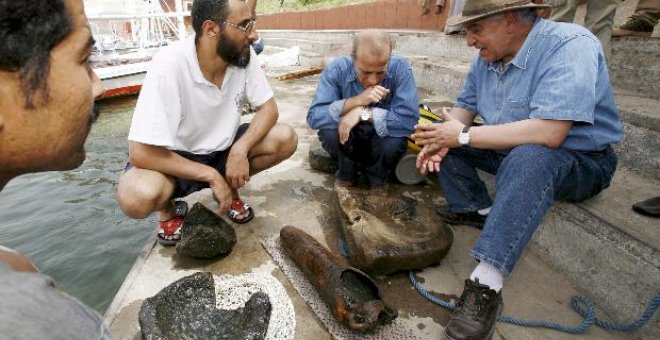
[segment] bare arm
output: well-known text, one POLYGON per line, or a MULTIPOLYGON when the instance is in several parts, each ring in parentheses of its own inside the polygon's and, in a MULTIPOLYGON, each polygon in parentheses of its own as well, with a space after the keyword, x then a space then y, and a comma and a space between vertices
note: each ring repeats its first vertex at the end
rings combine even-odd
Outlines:
POLYGON ((248 129, 239 140, 236 141, 232 147, 227 160, 226 169, 226 177, 227 181, 232 188, 237 189, 243 186, 250 178, 249 160, 248 156, 251 149, 264 138, 273 127, 277 121, 279 116, 277 105, 273 97, 257 109, 248 129))
POLYGON ((358 107, 365 107, 377 103, 389 94, 390 90, 378 85, 366 89, 366 90, 361 93, 357 95, 346 100, 345 104, 340 116, 344 116, 355 108, 358 107))
POLYGON ((553 149, 561 146, 565 140, 573 124, 573 121, 555 120, 529 119, 500 125, 486 125, 471 128, 470 133, 471 137, 470 146, 483 149, 505 149, 527 144, 532 144, 543 145, 553 149))

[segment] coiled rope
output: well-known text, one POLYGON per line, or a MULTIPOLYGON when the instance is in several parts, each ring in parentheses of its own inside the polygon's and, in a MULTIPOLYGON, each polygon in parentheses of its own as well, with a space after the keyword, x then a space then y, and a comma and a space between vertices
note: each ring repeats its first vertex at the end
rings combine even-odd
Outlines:
MULTIPOLYGON (((507 316, 502 316, 498 317, 498 321, 526 327, 543 328, 555 330, 571 334, 581 334, 587 331, 592 324, 609 331, 626 332, 632 332, 637 330, 646 324, 653 316, 660 305, 660 293, 657 293, 646 308, 640 317, 634 322, 627 324, 619 324, 606 321, 600 319, 595 316, 594 306, 591 300, 578 295, 571 297, 571 305, 574 311, 580 315, 583 319, 580 325, 572 327, 541 320, 522 320, 507 316)), ((409 278, 416 291, 432 302, 450 310, 455 308, 454 303, 445 301, 435 296, 425 289, 418 281, 413 271, 409 271, 409 278)))

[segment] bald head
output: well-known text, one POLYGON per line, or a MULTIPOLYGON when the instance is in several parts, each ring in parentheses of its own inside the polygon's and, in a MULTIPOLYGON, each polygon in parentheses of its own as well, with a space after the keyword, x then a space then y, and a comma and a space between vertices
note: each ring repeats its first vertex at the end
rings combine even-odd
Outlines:
POLYGON ((368 57, 377 58, 386 56, 388 59, 392 49, 392 41, 390 35, 380 30, 366 30, 355 35, 353 42, 352 56, 354 60, 361 59, 365 57, 370 58, 368 57))

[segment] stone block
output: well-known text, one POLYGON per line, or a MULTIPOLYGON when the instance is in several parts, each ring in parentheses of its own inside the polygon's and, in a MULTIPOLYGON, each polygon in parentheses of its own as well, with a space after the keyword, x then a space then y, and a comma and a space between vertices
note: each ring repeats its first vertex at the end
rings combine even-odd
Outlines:
POLYGON ((373 275, 383 275, 402 270, 421 269, 440 262, 448 252, 453 240, 453 233, 437 216, 433 209, 428 205, 407 197, 391 197, 383 190, 369 190, 336 186, 339 213, 342 223, 342 229, 349 253, 349 260, 353 266, 373 275))

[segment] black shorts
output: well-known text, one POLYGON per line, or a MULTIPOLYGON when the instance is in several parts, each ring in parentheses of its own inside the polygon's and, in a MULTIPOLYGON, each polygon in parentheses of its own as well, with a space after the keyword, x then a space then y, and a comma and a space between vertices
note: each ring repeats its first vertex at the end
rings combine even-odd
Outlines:
MULTIPOLYGON (((190 160, 213 167, 224 177, 225 176, 227 159, 232 146, 245 133, 249 126, 249 123, 244 123, 239 126, 232 144, 228 149, 221 151, 213 152, 209 154, 194 154, 189 152, 172 150, 174 152, 183 157, 190 160)), ((173 194, 171 198, 177 198, 184 197, 192 193, 209 187, 208 182, 203 182, 190 180, 179 178, 175 178, 175 186, 173 194)), ((126 166, 125 171, 132 167, 129 161, 126 166)))

